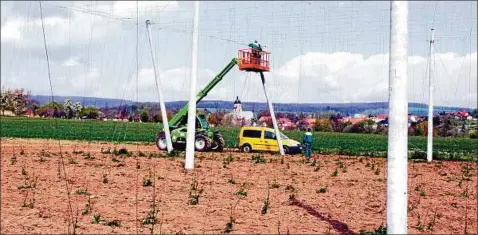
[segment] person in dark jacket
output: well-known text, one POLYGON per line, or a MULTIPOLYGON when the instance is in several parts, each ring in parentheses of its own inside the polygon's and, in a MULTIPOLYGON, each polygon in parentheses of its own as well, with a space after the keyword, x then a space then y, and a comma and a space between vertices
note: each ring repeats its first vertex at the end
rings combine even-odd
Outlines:
POLYGON ((249 44, 248 46, 252 48, 254 50, 259 50, 260 46, 257 40, 253 41, 255 42, 249 44))
POLYGON ((308 128, 306 132, 303 137, 302 141, 304 146, 304 151, 305 157, 307 160, 307 162, 310 158, 312 153, 311 149, 312 141, 313 143, 313 138, 311 128, 308 128))
POLYGON ((261 45, 259 44, 257 40, 253 41, 255 42, 249 44, 248 46, 251 47, 252 51, 252 56, 253 60, 252 61, 256 64, 260 64, 260 61, 262 49, 261 45))

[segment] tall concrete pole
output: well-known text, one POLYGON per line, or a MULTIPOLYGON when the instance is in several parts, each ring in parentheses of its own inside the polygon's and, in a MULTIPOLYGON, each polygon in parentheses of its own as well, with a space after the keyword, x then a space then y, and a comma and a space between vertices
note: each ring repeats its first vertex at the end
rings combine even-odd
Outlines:
POLYGON ((434 39, 434 33, 435 33, 434 29, 431 29, 431 36, 429 48, 429 66, 428 70, 429 80, 429 94, 428 115, 428 124, 427 145, 427 158, 428 162, 432 162, 433 142, 433 92, 434 90, 432 76, 432 70, 434 63, 433 49, 434 39))
POLYGON ((157 89, 158 87, 158 92, 160 104, 161 113, 162 117, 163 129, 165 133, 166 140, 167 146, 167 151, 170 152, 173 150, 170 132, 167 116, 167 111, 165 105, 161 82, 159 78, 159 75, 157 69, 155 56, 153 47, 151 34, 150 29, 151 22, 148 20, 146 20, 146 27, 148 32, 150 48, 155 78, 157 89))
POLYGON ((282 143, 281 138, 276 119, 274 112, 273 106, 268 97, 265 85, 265 78, 263 74, 263 72, 260 72, 261 79, 265 96, 267 101, 271 117, 273 125, 276 135, 276 137, 279 149, 281 155, 285 155, 282 143))
POLYGON ((194 169, 194 156, 195 138, 196 106, 196 92, 197 78, 198 68, 197 64, 198 54, 199 15, 199 1, 195 1, 194 24, 193 36, 192 57, 192 66, 191 75, 190 90, 189 99, 188 114, 187 131, 186 150, 185 165, 185 169, 194 169))
POLYGON ((391 1, 391 23, 389 77, 389 117, 387 175, 387 234, 407 234, 407 214, 408 196, 407 192, 408 170, 408 112, 407 89, 408 44, 408 1, 391 1))

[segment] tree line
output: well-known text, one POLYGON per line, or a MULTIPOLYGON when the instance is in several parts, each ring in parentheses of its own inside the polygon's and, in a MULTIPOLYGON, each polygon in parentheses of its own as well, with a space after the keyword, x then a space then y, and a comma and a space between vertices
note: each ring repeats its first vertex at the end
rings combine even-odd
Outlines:
POLYGON ((65 118, 69 119, 74 118, 81 118, 96 119, 100 113, 98 108, 91 106, 84 107, 80 102, 73 103, 68 97, 63 103, 59 103, 53 100, 41 107, 37 101, 30 99, 30 92, 25 92, 24 89, 9 89, 2 92, 0 96, 0 111, 2 115, 5 115, 5 111, 9 111, 18 116, 25 115, 30 111, 33 116, 61 118, 65 118))

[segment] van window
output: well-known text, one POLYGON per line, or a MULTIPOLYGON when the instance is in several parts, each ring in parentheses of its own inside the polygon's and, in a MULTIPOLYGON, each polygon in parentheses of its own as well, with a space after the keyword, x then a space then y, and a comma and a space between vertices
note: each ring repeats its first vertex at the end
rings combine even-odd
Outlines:
POLYGON ((271 139, 275 140, 276 138, 276 136, 273 132, 265 131, 265 135, 264 138, 267 139, 271 139))
POLYGON ((243 133, 243 137, 254 138, 261 138, 261 131, 257 130, 244 130, 243 133))

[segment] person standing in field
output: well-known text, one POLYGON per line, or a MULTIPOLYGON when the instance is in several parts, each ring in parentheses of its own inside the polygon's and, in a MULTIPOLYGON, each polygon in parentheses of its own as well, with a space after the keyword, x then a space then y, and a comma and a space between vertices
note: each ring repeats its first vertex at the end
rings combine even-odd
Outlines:
POLYGON ((307 128, 307 130, 304 135, 303 138, 304 151, 305 157, 307 161, 310 159, 312 153, 311 149, 312 141, 313 143, 313 138, 311 128, 307 128))

